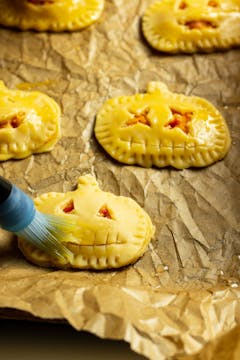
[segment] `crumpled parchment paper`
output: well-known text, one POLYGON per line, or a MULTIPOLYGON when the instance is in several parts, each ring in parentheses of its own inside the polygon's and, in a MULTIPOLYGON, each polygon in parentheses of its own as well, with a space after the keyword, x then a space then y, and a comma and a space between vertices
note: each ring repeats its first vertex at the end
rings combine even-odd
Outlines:
POLYGON ((51 191, 68 191, 75 188, 79 175, 90 173, 96 176, 102 188, 113 193, 132 197, 149 213, 156 228, 156 234, 144 256, 134 265, 115 271, 65 271, 41 268, 28 263, 18 249, 15 238, 4 231, 0 231, 0 307, 21 310, 46 320, 63 319, 79 330, 87 330, 103 338, 122 339, 130 343, 132 349, 150 359, 237 359, 240 355, 239 323, 240 319, 240 227, 239 210, 240 206, 239 165, 240 126, 239 118, 240 100, 240 53, 237 49, 209 54, 181 55, 170 56, 155 52, 145 43, 140 30, 140 18, 150 1, 142 0, 108 0, 99 22, 81 32, 56 34, 48 33, 24 32, 2 28, 0 32, 0 78, 11 88, 40 90, 51 96, 60 104, 62 111, 62 138, 52 152, 31 156, 23 160, 0 163, 0 174, 12 181, 32 197, 51 191), (190 95, 201 96, 212 102, 221 112, 229 125, 233 144, 225 159, 207 168, 178 171, 170 168, 162 169, 146 169, 118 164, 104 153, 93 136, 93 128, 96 114, 105 100, 111 97, 145 91, 148 81, 159 81, 166 82, 170 90, 190 95))

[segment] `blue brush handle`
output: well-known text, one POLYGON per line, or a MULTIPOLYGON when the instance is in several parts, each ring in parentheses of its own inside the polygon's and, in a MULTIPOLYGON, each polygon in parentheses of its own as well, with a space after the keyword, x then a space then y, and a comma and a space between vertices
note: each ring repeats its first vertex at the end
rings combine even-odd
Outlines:
POLYGON ((0 177, 0 227, 8 231, 15 233, 20 231, 27 227, 31 223, 35 216, 36 211, 32 199, 29 197, 17 187, 13 185, 2 177, 0 177))

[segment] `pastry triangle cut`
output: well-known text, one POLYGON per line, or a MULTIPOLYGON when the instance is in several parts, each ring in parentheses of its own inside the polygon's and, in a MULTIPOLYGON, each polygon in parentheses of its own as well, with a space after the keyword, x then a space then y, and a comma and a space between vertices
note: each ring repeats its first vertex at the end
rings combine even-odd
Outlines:
POLYGON ((122 96, 110 99, 104 103, 97 115, 95 126, 95 137, 109 155, 120 162, 126 164, 135 164, 145 167, 155 166, 159 167, 172 166, 179 169, 191 167, 203 167, 211 164, 223 158, 226 154, 230 145, 230 136, 226 122, 217 109, 205 99, 199 97, 187 96, 169 91, 165 84, 158 82, 150 82, 148 86, 147 93, 130 96, 122 96))
POLYGON ((0 83, 0 161, 4 161, 10 159, 22 159, 34 153, 39 153, 52 150, 54 146, 61 136, 60 122, 61 114, 59 105, 51 98, 45 94, 35 91, 12 90, 7 88, 1 80, 0 83))
POLYGON ((10 0, 0 0, 0 24, 11 27, 16 27, 23 30, 33 29, 37 31, 62 31, 67 30, 72 31, 82 29, 94 23, 101 16, 104 6, 104 0, 10 0))
POLYGON ((22 239, 18 239, 18 243, 21 250, 28 260, 38 265, 45 266, 50 266, 62 268, 93 269, 100 270, 104 269, 117 268, 133 263, 144 254, 154 233, 154 227, 149 216, 133 199, 121 196, 117 196, 109 192, 105 192, 100 189, 94 177, 90 175, 80 176, 77 189, 73 191, 65 193, 60 193, 52 192, 41 195, 35 199, 36 208, 43 213, 56 215, 65 219, 69 219, 75 225, 70 233, 61 241, 73 252, 73 260, 64 264, 57 259, 46 254, 39 250, 22 239))
POLYGON ((240 45, 240 0, 164 0, 160 1, 156 1, 147 8, 142 19, 142 26, 143 34, 149 44, 154 48, 160 51, 170 53, 192 53, 200 51, 203 52, 209 52, 218 49, 226 49, 240 45))

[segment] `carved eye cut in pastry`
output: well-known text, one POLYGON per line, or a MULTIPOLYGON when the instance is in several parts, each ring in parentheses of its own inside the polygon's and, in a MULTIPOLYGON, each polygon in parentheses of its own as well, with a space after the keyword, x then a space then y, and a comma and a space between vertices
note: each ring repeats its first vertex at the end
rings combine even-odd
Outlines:
POLYGON ((34 153, 39 153, 52 150, 54 146, 61 136, 60 129, 60 118, 61 114, 59 106, 53 99, 46 95, 37 91, 30 92, 19 90, 11 90, 5 87, 4 83, 0 81, 0 161, 4 161, 12 158, 17 159, 24 158, 34 153))
POLYGON ((62 31, 67 30, 72 31, 82 29, 92 24, 101 16, 104 6, 104 0, 10 0, 12 1, 4 0, 0 0, 0 24, 5 26, 16 27, 23 30, 33 29, 39 31, 62 31))
POLYGON ((63 243, 71 250, 74 256, 72 262, 64 264, 57 259, 48 255, 26 242, 22 239, 18 239, 19 246, 26 258, 37 265, 58 267, 102 270, 100 269, 118 268, 134 262, 143 255, 154 233, 154 227, 149 216, 135 201, 130 198, 121 196, 117 196, 111 193, 100 190, 98 184, 93 176, 86 175, 79 178, 78 187, 75 191, 64 193, 57 193, 53 192, 44 194, 35 199, 36 208, 43 213, 52 214, 68 219, 76 224, 68 238, 62 239, 63 243))
POLYGON ((203 167, 211 164, 223 158, 226 154, 230 145, 230 137, 228 128, 224 119, 215 107, 204 99, 170 92, 164 83, 152 82, 148 84, 147 93, 130 96, 122 96, 108 100, 102 107, 97 115, 95 127, 95 135, 97 140, 110 156, 122 163, 129 164, 135 164, 145 167, 155 166, 160 168, 170 165, 179 169, 191 167, 203 167))
POLYGON ((162 52, 175 53, 181 52, 188 53, 193 53, 198 51, 207 52, 217 49, 226 49, 240 45, 240 0, 163 0, 161 1, 156 1, 147 8, 143 16, 142 23, 143 34, 150 45, 154 48, 162 52))

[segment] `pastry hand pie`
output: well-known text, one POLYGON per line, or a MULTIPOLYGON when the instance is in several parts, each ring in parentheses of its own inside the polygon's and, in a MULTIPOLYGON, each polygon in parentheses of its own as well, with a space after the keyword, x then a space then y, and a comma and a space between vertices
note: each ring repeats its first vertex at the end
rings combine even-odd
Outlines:
POLYGON ((19 90, 11 90, 4 86, 4 83, 0 81, 0 161, 4 161, 12 158, 17 159, 24 158, 34 153, 39 153, 51 150, 60 137, 60 109, 58 105, 53 99, 46 95, 37 91, 30 92, 19 90))
POLYGON ((7 26, 20 28, 21 30, 34 29, 38 31, 44 31, 48 30, 52 31, 75 30, 82 29, 94 23, 100 16, 103 10, 104 4, 104 0, 10 0, 0 0, 0 24, 7 26))
POLYGON ((60 216, 75 222, 76 226, 67 238, 63 239, 64 244, 71 250, 74 256, 70 263, 62 264, 58 259, 53 258, 21 239, 18 239, 20 249, 28 260, 36 264, 43 266, 52 266, 62 268, 97 269, 97 270, 113 268, 118 268, 134 262, 143 255, 154 232, 154 228, 149 216, 135 201, 130 198, 119 196, 100 190, 94 177, 87 175, 79 178, 78 188, 74 191, 65 193, 55 193, 53 192, 44 194, 35 199, 36 208, 43 213, 52 214, 60 216))
POLYGON ((224 119, 215 107, 202 98, 173 93, 168 90, 165 84, 158 82, 152 82, 148 84, 147 94, 138 94, 131 96, 122 96, 108 100, 102 107, 97 115, 95 127, 95 137, 109 155, 120 162, 127 164, 136 164, 146 167, 156 166, 163 167, 170 165, 179 169, 191 167, 201 167, 209 165, 223 158, 226 154, 230 145, 230 135, 224 119))
POLYGON ((182 52, 189 53, 200 51, 208 52, 217 49, 225 49, 240 45, 240 0, 164 0, 157 1, 148 7, 142 19, 142 27, 145 38, 152 47, 160 51, 172 53, 182 52))

